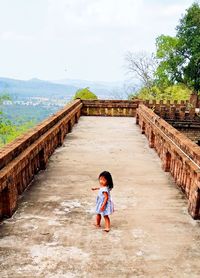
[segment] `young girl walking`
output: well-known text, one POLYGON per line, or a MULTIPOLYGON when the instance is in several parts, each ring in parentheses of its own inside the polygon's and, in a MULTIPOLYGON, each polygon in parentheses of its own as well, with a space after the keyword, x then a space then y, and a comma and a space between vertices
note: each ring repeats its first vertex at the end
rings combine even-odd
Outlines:
POLYGON ((113 213, 114 211, 114 205, 111 199, 111 196, 110 191, 112 190, 113 186, 113 182, 111 174, 107 171, 102 171, 104 172, 100 173, 99 178, 100 187, 92 188, 92 190, 99 190, 98 193, 96 200, 96 222, 95 226, 100 228, 101 218, 103 215, 105 222, 105 227, 104 231, 109 232, 110 228, 110 222, 109 215, 113 213))

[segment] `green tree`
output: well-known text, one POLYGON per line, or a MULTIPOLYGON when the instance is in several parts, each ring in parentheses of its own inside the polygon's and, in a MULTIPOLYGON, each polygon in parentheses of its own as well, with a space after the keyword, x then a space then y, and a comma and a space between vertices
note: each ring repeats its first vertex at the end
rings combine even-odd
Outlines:
MULTIPOLYGON (((1 109, 0 110, 0 147, 10 142, 23 133, 27 131, 27 130, 35 125, 35 122, 33 121, 28 121, 22 124, 19 121, 19 125, 15 124, 5 116, 1 109)), ((0 95, 0 105, 2 106, 5 100, 6 101, 7 100, 12 101, 11 97, 7 94, 4 94, 0 95)))
POLYGON ((134 95, 130 95, 131 100, 132 99, 137 98, 144 100, 172 100, 170 101, 179 100, 189 100, 190 96, 192 92, 186 85, 182 84, 174 84, 176 85, 171 85, 166 87, 152 86, 150 91, 149 92, 149 88, 143 87, 134 95))
POLYGON ((179 83, 183 82, 182 74, 180 71, 180 66, 183 62, 183 58, 179 55, 179 39, 175 37, 166 36, 164 35, 160 35, 156 40, 156 49, 157 47, 156 57, 160 62, 155 72, 156 84, 161 87, 165 87, 173 85, 175 82, 179 82, 179 83))
POLYGON ((200 6, 198 3, 194 3, 187 11, 186 15, 180 20, 180 24, 177 27, 177 37, 180 41, 180 45, 179 47, 181 56, 183 57, 185 62, 182 66, 182 71, 185 81, 189 86, 193 87, 197 93, 200 89, 200 6))
POLYGON ((89 89, 89 87, 85 87, 87 88, 83 88, 78 90, 77 91, 74 96, 73 99, 75 99, 79 98, 83 100, 92 99, 90 100, 98 99, 96 95, 92 92, 89 89))
POLYGON ((2 146, 12 141, 24 133, 29 129, 35 125, 35 122, 33 121, 29 121, 25 123, 22 125, 14 125, 11 121, 7 120, 4 120, 4 121, 0 123, 0 146, 2 146))
POLYGON ((177 33, 175 37, 166 36, 162 35, 158 37, 156 41, 156 45, 157 49, 156 56, 159 61, 159 65, 156 72, 157 82, 166 85, 170 85, 178 83, 183 83, 192 88, 197 93, 200 89, 200 7, 198 3, 194 3, 186 12, 186 13, 181 19, 178 26, 176 27, 177 33))
POLYGON ((8 100, 11 101, 13 100, 11 98, 8 94, 4 93, 1 95, 0 96, 0 105, 2 105, 4 101, 8 100))

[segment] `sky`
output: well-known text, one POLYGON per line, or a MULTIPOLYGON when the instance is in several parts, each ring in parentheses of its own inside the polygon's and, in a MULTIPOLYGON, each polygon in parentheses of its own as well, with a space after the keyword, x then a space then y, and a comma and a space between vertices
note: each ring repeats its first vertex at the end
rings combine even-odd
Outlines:
POLYGON ((121 81, 126 78, 125 57, 127 51, 137 52, 144 51, 151 53, 155 51, 155 38, 162 34, 175 36, 175 28, 187 8, 195 1, 185 0, 84 0, 0 0, 0 77, 6 77, 27 80, 33 78, 37 78, 45 80, 76 79, 96 81, 121 81))

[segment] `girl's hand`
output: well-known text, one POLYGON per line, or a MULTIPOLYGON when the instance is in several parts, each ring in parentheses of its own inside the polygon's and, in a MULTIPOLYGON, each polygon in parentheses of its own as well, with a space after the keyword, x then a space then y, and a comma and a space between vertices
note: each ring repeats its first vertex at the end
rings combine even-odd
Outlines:
POLYGON ((100 209, 100 211, 104 211, 105 210, 105 206, 102 206, 100 209))
POLYGON ((92 190, 95 191, 93 190, 98 190, 100 188, 96 188, 94 187, 90 189, 92 190))
POLYGON ((107 205, 108 197, 108 193, 107 192, 103 192, 104 197, 104 201, 100 209, 100 211, 104 211, 105 209, 106 203, 107 205))

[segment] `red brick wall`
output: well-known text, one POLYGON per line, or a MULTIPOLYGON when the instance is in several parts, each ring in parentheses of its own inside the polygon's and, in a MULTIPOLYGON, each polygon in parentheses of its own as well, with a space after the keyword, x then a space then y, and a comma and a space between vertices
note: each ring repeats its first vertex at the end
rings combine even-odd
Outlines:
MULTIPOLYGON (((148 138, 150 147, 154 147, 163 161, 163 167, 165 171, 170 171, 178 184, 186 194, 189 200, 189 211, 194 218, 199 217, 199 210, 198 205, 200 201, 200 193, 199 186, 200 182, 199 173, 199 169, 186 157, 182 153, 179 149, 180 148, 200 166, 200 148, 158 116, 150 109, 143 105, 136 109, 142 101, 136 100, 83 100, 77 99, 52 116, 50 117, 22 136, 18 138, 0 150, 0 218, 7 216, 11 216, 17 206, 18 195, 20 195, 29 184, 33 178, 40 170, 45 169, 49 158, 57 147, 62 145, 65 135, 72 130, 73 125, 78 122, 80 115, 107 116, 124 116, 135 117, 137 112, 137 121, 148 138), (176 147, 169 141, 174 140, 178 147, 176 147), (163 133, 167 135, 170 139, 166 138, 163 133)), ((163 103, 161 100, 157 106, 159 111, 163 112, 163 103)), ((146 103, 146 105, 151 105, 151 103, 146 103)))
POLYGON ((136 108, 138 107, 139 101, 125 100, 84 100, 83 99, 82 104, 83 102, 82 115, 89 116, 122 116, 135 117, 136 113, 136 108))
POLYGON ((185 120, 189 120, 187 121, 194 120, 195 118, 195 107, 190 104, 189 101, 175 101, 171 102, 169 101, 165 101, 165 102, 161 100, 159 101, 151 100, 153 101, 147 101, 147 100, 143 102, 147 107, 151 108, 154 112, 163 118, 167 120, 180 120, 178 121, 185 120))
POLYGON ((188 120, 190 121, 195 119, 195 108, 190 105, 189 101, 172 101, 174 102, 167 101, 165 102, 161 100, 159 101, 151 100, 153 101, 145 101, 134 99, 132 100, 83 100, 82 115, 93 116, 128 116, 135 117, 137 108, 140 103, 142 103, 146 106, 152 109, 158 115, 165 119, 174 120, 188 120))
POLYGON ((58 146, 62 145, 65 135, 72 130, 73 125, 78 122, 79 117, 82 115, 115 116, 135 116, 136 107, 138 106, 138 102, 109 100, 85 101, 77 99, 52 116, 45 120, 25 134, 4 147, 0 151, 0 218, 7 216, 11 216, 17 207, 17 203, 18 197, 30 183, 33 178, 40 170, 45 169, 49 158, 58 146))
POLYGON ((80 100, 76 100, 67 105, 61 110, 38 125, 22 136, 19 137, 11 143, 2 148, 0 152, 0 164, 1 168, 0 175, 0 218, 7 216, 11 216, 17 206, 18 195, 20 195, 29 184, 33 178, 40 170, 45 169, 49 158, 54 151, 58 146, 62 145, 65 135, 72 130, 73 125, 78 122, 81 112, 82 104, 80 100))
POLYGON ((143 105, 140 105, 136 112, 136 122, 141 128, 142 133, 145 134, 149 142, 149 146, 155 149, 161 159, 163 163, 163 167, 164 171, 170 172, 174 178, 176 183, 186 195, 188 199, 188 210, 192 217, 196 219, 200 217, 200 170, 200 147, 198 146, 183 134, 174 128, 164 120, 157 115, 150 109, 143 105))

